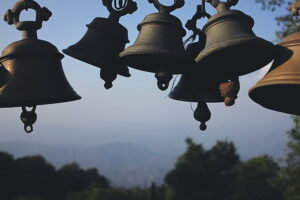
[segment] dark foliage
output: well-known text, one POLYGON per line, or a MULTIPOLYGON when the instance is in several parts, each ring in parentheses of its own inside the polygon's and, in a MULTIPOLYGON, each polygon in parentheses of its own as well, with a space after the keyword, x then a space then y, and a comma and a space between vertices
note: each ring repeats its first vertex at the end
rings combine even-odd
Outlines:
POLYGON ((104 177, 98 174, 97 169, 88 169, 86 170, 80 169, 79 165, 74 163, 65 165, 61 169, 57 170, 41 156, 29 156, 17 159, 14 159, 12 155, 0 151, 0 199, 7 200, 21 199, 36 200, 54 200, 65 200, 68 193, 76 192, 84 190, 90 187, 95 186, 103 188, 107 188, 109 185, 109 181, 104 177))

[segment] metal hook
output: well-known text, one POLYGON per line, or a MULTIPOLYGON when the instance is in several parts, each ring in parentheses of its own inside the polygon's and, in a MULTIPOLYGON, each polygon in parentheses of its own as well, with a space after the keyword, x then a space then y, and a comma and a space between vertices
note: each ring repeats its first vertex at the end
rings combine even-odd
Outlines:
POLYGON ((170 6, 166 6, 160 3, 159 0, 148 0, 148 2, 154 4, 154 5, 159 11, 160 12, 166 13, 170 13, 175 10, 184 6, 185 2, 185 0, 174 0, 174 4, 170 6))
POLYGON ((118 10, 124 9, 128 3, 128 0, 124 0, 124 3, 123 0, 115 0, 114 1, 114 8, 116 8, 118 10), (117 2, 117 1, 118 1, 118 5, 117 2))
POLYGON ((103 5, 106 6, 110 14, 108 18, 109 19, 112 21, 118 22, 121 17, 126 15, 134 13, 137 9, 137 3, 132 0, 119 0, 119 5, 117 5, 117 0, 102 0, 103 5))
POLYGON ((209 18, 212 16, 206 12, 205 1, 206 0, 202 0, 202 5, 198 5, 197 8, 197 10, 193 17, 189 20, 187 21, 186 25, 185 25, 187 29, 193 31, 193 35, 186 40, 185 42, 186 44, 190 41, 192 40, 193 41, 195 40, 197 35, 199 36, 199 39, 203 37, 205 38, 205 34, 202 31, 202 30, 197 27, 197 21, 202 18, 206 18, 205 17, 209 18))
POLYGON ((32 133, 33 131, 33 126, 31 125, 24 125, 24 131, 27 133, 32 133))

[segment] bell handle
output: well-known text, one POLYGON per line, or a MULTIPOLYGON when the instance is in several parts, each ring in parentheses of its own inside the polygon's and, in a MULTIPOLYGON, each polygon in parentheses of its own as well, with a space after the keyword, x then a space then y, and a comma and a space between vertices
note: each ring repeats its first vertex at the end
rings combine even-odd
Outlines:
POLYGON ((205 0, 202 0, 202 5, 198 5, 197 8, 197 10, 193 17, 189 20, 187 22, 185 25, 185 27, 189 30, 194 32, 194 34, 199 35, 199 36, 204 34, 203 33, 202 30, 197 27, 197 21, 202 18, 210 18, 211 16, 210 14, 206 12, 205 5, 205 0))
POLYGON ((23 35, 23 39, 25 37, 33 38, 36 38, 36 31, 42 28, 42 25, 43 21, 48 21, 52 14, 51 11, 44 7, 43 8, 36 2, 32 0, 19 0, 14 6, 13 8, 8 10, 5 14, 4 17, 4 21, 5 21, 10 25, 14 24, 18 30, 23 31, 27 34, 23 35), (27 9, 32 9, 36 12, 36 16, 35 21, 20 21, 20 14, 25 10, 29 10, 27 9))
POLYGON ((295 0, 290 6, 288 9, 293 15, 298 17, 299 19, 300 15, 300 2, 299 0, 295 0))
POLYGON ((106 6, 110 14, 108 18, 109 19, 113 21, 118 22, 121 17, 126 15, 134 13, 137 9, 137 3, 132 0, 106 0, 102 0, 103 5, 106 6), (118 3, 116 2, 118 1, 118 3))
POLYGON ((216 8, 218 12, 223 12, 229 10, 230 10, 231 7, 237 5, 237 2, 238 4, 239 0, 228 0, 225 2, 224 2, 220 0, 205 0, 206 2, 211 4, 212 6, 216 8))
POLYGON ((158 12, 165 13, 171 13, 171 12, 184 6, 185 2, 185 0, 174 0, 174 4, 170 6, 166 6, 160 3, 159 0, 147 0, 150 2, 148 3, 153 3, 155 7, 160 11, 158 12))

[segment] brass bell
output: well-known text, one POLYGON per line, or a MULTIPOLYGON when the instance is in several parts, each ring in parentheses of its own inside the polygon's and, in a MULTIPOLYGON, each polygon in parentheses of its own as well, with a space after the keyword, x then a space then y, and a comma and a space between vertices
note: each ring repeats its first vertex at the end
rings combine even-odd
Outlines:
POLYGON ((0 89, 0 107, 23 107, 23 113, 20 117, 24 123, 26 132, 32 132, 32 125, 36 120, 34 111, 37 104, 38 105, 67 102, 80 99, 81 97, 77 95, 68 82, 63 71, 61 60, 63 56, 54 45, 46 41, 37 39, 37 30, 42 27, 42 22, 48 20, 52 14, 47 8, 41 8, 39 4, 32 0, 19 0, 12 10, 8 10, 5 15, 5 20, 9 25, 14 24, 18 30, 22 31, 23 39, 11 44, 4 50, 0 59, 1 68, 0 73, 0 79, 4 80, 0 89), (18 21, 22 11, 30 8, 36 10, 36 21, 18 21), (33 107, 33 111, 27 112, 25 107, 33 107))
MULTIPOLYGON (((194 112, 194 118, 201 123, 199 128, 203 131, 207 129, 206 122, 210 120, 211 116, 211 113, 208 107, 207 102, 221 102, 224 100, 219 91, 219 83, 206 78, 199 73, 195 74, 195 73, 190 72, 182 75, 178 83, 172 91, 170 92, 169 97, 175 100, 181 101, 194 102, 198 103, 196 110, 194 112)), ((186 54, 192 61, 198 54, 198 53, 204 49, 206 41, 206 36, 201 30, 197 28, 197 20, 202 18, 206 16, 205 8, 204 5, 197 5, 197 11, 192 18, 186 24, 186 28, 193 31, 193 35, 186 41, 187 43, 190 39, 194 40, 197 36, 199 38, 197 42, 191 43, 186 47, 186 54)))
POLYGON ((117 78, 117 74, 121 75, 125 77, 131 77, 128 67, 120 62, 118 57, 119 53, 125 49, 125 45, 129 42, 128 37, 128 32, 126 28, 119 23, 120 17, 129 13, 132 13, 137 10, 137 4, 131 0, 128 1, 127 4, 117 10, 113 6, 113 0, 103 0, 103 4, 107 7, 111 15, 107 18, 96 17, 88 26, 88 30, 80 41, 66 49, 63 50, 64 53, 74 58, 82 61, 97 67, 101 69, 100 77, 105 81, 105 88, 108 89, 112 87, 112 82, 117 78))
POLYGON ((300 96, 298 95, 300 90, 300 32, 287 36, 277 47, 276 56, 270 70, 269 71, 262 80, 259 81, 254 87, 250 89, 249 94, 250 98, 257 103, 266 108, 277 111, 295 115, 300 115, 300 96))
POLYGON ((138 25, 139 35, 134 44, 120 53, 121 62, 140 70, 156 73, 155 77, 158 79, 158 87, 162 90, 166 90, 172 77, 172 74, 181 74, 187 71, 190 61, 187 57, 184 49, 183 38, 186 34, 181 22, 178 18, 169 13, 180 7, 181 8, 184 4, 184 0, 175 0, 173 6, 165 6, 159 3, 158 0, 149 0, 149 2, 154 4, 159 11, 159 13, 154 13, 147 16, 146 17, 143 22, 138 25))
MULTIPOLYGON (((214 76, 208 76, 204 73, 199 73, 191 72, 182 75, 176 87, 173 89, 169 95, 170 98, 181 101, 194 102, 198 103, 196 110, 194 112, 194 117, 197 121, 201 122, 200 126, 200 130, 206 130, 207 128, 206 122, 211 119, 211 113, 208 107, 207 103, 216 103, 225 101, 226 105, 230 106, 233 105, 238 93, 239 87, 237 91, 236 83, 240 83, 237 81, 230 81, 223 78, 218 77, 216 73, 214 76)), ((193 39, 198 35, 199 41, 189 44, 186 49, 186 53, 190 59, 194 60, 200 52, 204 49, 206 42, 206 36, 201 30, 197 28, 196 24, 198 19, 207 16, 204 5, 197 7, 197 11, 191 20, 187 21, 186 27, 194 32, 193 39)))
POLYGON ((217 72, 226 78, 235 77, 247 74, 259 69, 268 64, 274 57, 274 44, 256 36, 252 30, 255 21, 249 16, 238 10, 230 10, 230 7, 237 4, 239 0, 229 0, 225 3, 218 0, 205 0, 217 9, 218 13, 211 17, 203 28, 203 30, 207 36, 207 42, 204 50, 200 52, 195 60, 197 64, 196 69, 204 68, 209 73, 215 74, 217 72))

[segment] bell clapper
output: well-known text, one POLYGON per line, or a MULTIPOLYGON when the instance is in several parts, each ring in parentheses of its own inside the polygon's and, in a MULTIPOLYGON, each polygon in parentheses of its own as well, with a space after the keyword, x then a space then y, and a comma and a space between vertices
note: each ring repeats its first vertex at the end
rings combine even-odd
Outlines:
POLYGON ((24 129, 26 133, 32 133, 33 131, 33 124, 36 122, 37 118, 37 114, 35 113, 36 107, 37 106, 33 106, 31 111, 27 111, 25 106, 22 106, 22 112, 20 116, 21 120, 24 124, 24 129))
POLYGON ((105 82, 104 87, 107 89, 109 89, 113 87, 112 81, 113 82, 117 77, 117 73, 115 72, 110 71, 112 70, 108 70, 104 68, 100 70, 100 74, 101 80, 102 78, 105 82))
POLYGON ((206 122, 210 120, 211 116, 211 113, 206 103, 202 102, 198 102, 198 104, 196 110, 194 112, 194 117, 197 121, 201 122, 200 126, 200 130, 205 131, 207 128, 206 122))
POLYGON ((167 89, 168 89, 170 81, 172 80, 173 76, 173 75, 167 72, 159 72, 155 74, 155 76, 157 80, 157 84, 159 89, 163 91, 167 89))
POLYGON ((240 89, 240 84, 239 79, 238 77, 227 81, 220 83, 219 89, 220 89, 221 96, 222 96, 225 98, 224 102, 226 106, 233 106, 235 104, 235 100, 239 97, 237 95, 240 89))

